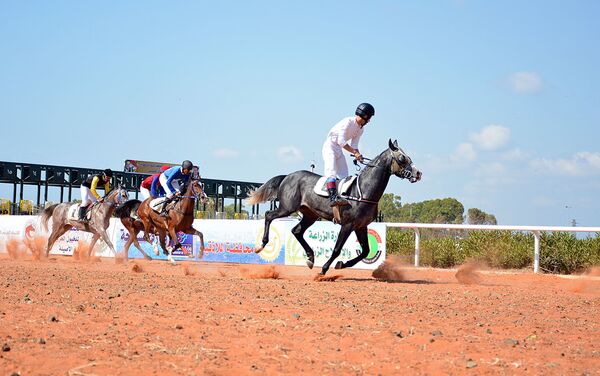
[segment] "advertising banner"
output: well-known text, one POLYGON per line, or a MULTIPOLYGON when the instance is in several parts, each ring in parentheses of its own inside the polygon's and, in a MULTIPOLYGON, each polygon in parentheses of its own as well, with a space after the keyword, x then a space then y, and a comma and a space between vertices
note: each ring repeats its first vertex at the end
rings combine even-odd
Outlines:
MULTIPOLYGON (((305 231, 304 238, 313 250, 315 254, 315 266, 321 267, 331 256, 336 242, 340 227, 330 222, 318 221, 305 231)), ((386 225, 379 223, 373 223, 368 226, 369 252, 368 256, 353 267, 363 269, 375 269, 385 261, 385 251, 386 225)), ((285 261, 286 265, 306 265, 306 256, 304 250, 292 233, 288 231, 286 234, 285 257, 285 261)), ((346 261, 358 256, 361 252, 361 246, 357 240, 356 235, 352 232, 342 249, 340 255, 332 265, 333 267, 337 261, 346 261)))
POLYGON ((148 174, 155 174, 160 172, 160 169, 163 165, 174 166, 177 164, 158 162, 147 161, 137 160, 133 160, 129 159, 125 160, 124 167, 124 172, 130 172, 148 174))
MULTIPOLYGON (((306 257, 305 252, 291 232, 292 228, 300 221, 296 218, 277 219, 271 223, 269 243, 259 254, 255 253, 257 245, 261 245, 264 228, 264 220, 194 220, 194 227, 203 233, 205 249, 203 261, 255 264, 306 265, 306 257)), ((336 241, 340 226, 330 222, 318 221, 305 232, 304 237, 315 253, 315 267, 321 267, 331 255, 336 241)), ((36 236, 49 236, 39 229, 39 221, 37 216, 0 216, 0 252, 6 252, 5 243, 12 238, 22 239, 26 237, 32 239, 36 236)), ((367 258, 357 264, 354 268, 367 269, 375 269, 385 261, 386 243, 386 225, 381 223, 373 223, 369 226, 368 235, 370 252, 367 258)), ((75 230, 70 230, 54 244, 50 254, 61 255, 72 255, 80 240, 90 242, 92 234, 75 230)), ((199 237, 180 233, 179 240, 185 249, 175 252, 173 256, 182 260, 199 260, 195 257, 190 259, 189 255, 196 256, 200 248, 199 237)), ((112 218, 107 232, 117 251, 121 252, 130 235, 118 219, 112 218)), ((355 257, 362 251, 354 233, 352 233, 342 249, 341 255, 337 260, 346 261, 355 257)), ((154 253, 154 246, 143 239, 143 233, 139 233, 138 239, 142 248, 151 257, 157 259, 167 259, 161 250, 157 257, 154 253)), ((99 240, 94 249, 94 255, 102 257, 113 257, 114 255, 103 241, 99 240)), ((142 258, 142 254, 132 245, 129 250, 129 258, 142 258)))
MULTIPOLYGON (((274 221, 271 227, 271 243, 259 254, 255 253, 257 243, 259 244, 262 236, 264 221, 242 220, 195 220, 194 227, 203 232, 205 244, 205 251, 202 261, 227 262, 250 264, 284 264, 285 258, 284 242, 283 242, 285 226, 282 227, 278 221, 274 221)), ((199 244, 194 244, 195 249, 199 249, 199 244)), ((198 238, 194 236, 194 242, 199 242, 198 238)))

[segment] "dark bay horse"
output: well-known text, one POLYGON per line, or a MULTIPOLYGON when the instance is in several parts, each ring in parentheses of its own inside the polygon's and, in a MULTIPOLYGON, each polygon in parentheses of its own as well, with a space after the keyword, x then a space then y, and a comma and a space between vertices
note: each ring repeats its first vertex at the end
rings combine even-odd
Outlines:
MULTIPOLYGON (((412 166, 412 159, 398 147, 397 142, 389 140, 389 147, 366 165, 348 194, 356 199, 349 199, 350 205, 341 207, 341 228, 331 256, 327 262, 323 265, 321 274, 326 274, 332 263, 340 254, 343 246, 352 231, 354 231, 362 249, 358 256, 346 262, 339 261, 335 266, 336 269, 352 267, 369 254, 368 233, 367 225, 376 219, 378 202, 383 194, 391 176, 395 175, 401 178, 405 178, 414 183, 421 179, 421 172, 412 166)), ((291 231, 304 249, 308 258, 307 263, 310 269, 314 264, 314 253, 303 237, 306 230, 319 218, 331 220, 335 217, 327 197, 322 197, 314 193, 313 189, 321 176, 307 171, 298 171, 291 174, 273 177, 250 195, 248 202, 252 204, 278 199, 280 204, 277 209, 265 212, 265 228, 261 246, 255 251, 260 253, 269 241, 269 229, 271 222, 275 219, 287 216, 295 212, 299 212, 303 215, 301 220, 291 231)))
POLYGON ((56 240, 65 233, 72 228, 82 231, 89 232, 93 234, 88 257, 92 253, 95 243, 101 238, 116 256, 116 252, 113 245, 106 232, 109 225, 110 219, 117 205, 124 203, 128 198, 128 192, 119 185, 117 188, 112 190, 106 194, 102 202, 95 203, 91 208, 90 218, 90 222, 81 222, 74 218, 69 218, 68 212, 71 207, 79 204, 69 203, 64 203, 51 205, 42 212, 40 220, 43 229, 46 230, 49 219, 52 218, 52 232, 49 236, 46 251, 47 256, 56 240))
POLYGON ((203 234, 193 227, 195 202, 198 198, 204 203, 208 198, 204 192, 202 183, 196 179, 192 179, 184 188, 185 192, 181 195, 176 196, 175 200, 167 206, 167 216, 164 217, 150 207, 151 199, 147 199, 140 204, 138 208, 137 213, 144 226, 144 237, 146 241, 150 242, 149 233, 157 232, 159 236, 160 245, 170 261, 174 263, 171 254, 182 246, 177 237, 177 232, 184 232, 184 233, 198 236, 200 241, 200 249, 199 256, 202 257, 204 250, 203 234), (176 242, 175 246, 171 249, 167 249, 165 240, 167 233, 172 240, 176 242))
MULTIPOLYGON (((124 260, 127 260, 129 249, 132 243, 141 252, 145 259, 152 260, 152 258, 146 253, 138 242, 137 235, 144 230, 144 225, 137 215, 137 211, 142 201, 133 198, 117 208, 114 213, 121 221, 121 222, 129 234, 129 238, 123 247, 124 260)), ((158 255, 158 249, 155 247, 155 254, 158 255)), ((152 233, 156 233, 154 229, 151 229, 152 233)))

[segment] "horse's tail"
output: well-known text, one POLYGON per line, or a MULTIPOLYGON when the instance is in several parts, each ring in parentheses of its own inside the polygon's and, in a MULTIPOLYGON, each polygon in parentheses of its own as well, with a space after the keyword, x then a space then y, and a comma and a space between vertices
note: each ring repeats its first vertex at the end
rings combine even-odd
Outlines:
POLYGON ((136 212, 141 202, 140 200, 132 199, 134 200, 129 200, 122 205, 116 208, 114 212, 115 217, 124 218, 130 217, 132 213, 136 212))
POLYGON ((260 187, 250 193, 247 202, 252 205, 257 204, 262 202, 271 201, 277 199, 278 189, 280 185, 283 180, 287 175, 280 175, 272 178, 265 183, 260 187))
POLYGON ((59 204, 54 204, 44 209, 41 215, 40 222, 43 231, 47 231, 48 227, 47 228, 48 221, 52 215, 54 211, 59 204))

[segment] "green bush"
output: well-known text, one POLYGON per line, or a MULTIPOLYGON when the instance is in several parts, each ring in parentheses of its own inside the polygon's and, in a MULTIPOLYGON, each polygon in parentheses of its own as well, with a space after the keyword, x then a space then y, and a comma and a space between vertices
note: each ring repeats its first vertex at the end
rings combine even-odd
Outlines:
MULTIPOLYGON (((421 229, 421 244, 420 263, 425 266, 440 267, 451 267, 462 264, 468 259, 474 259, 483 261, 493 268, 516 269, 530 267, 533 263, 534 236, 530 233, 503 231, 434 231, 421 229)), ((540 268, 544 271, 554 273, 572 273, 600 264, 600 234, 584 239, 577 239, 573 233, 557 232, 541 233, 540 244, 540 268)), ((415 235, 413 229, 404 229, 390 228, 387 232, 387 254, 399 255, 403 261, 413 263, 415 235)))
POLYGON ((599 259, 598 255, 600 243, 597 235, 595 238, 579 239, 572 233, 557 232, 547 233, 543 232, 540 238, 540 268, 545 271, 555 273, 567 274, 580 271, 598 264, 599 259))

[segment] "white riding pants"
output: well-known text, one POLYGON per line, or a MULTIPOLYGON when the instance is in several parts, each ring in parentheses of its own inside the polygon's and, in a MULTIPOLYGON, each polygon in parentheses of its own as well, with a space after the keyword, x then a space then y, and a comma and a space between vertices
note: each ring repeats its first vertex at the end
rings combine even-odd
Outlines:
POLYGON ((339 178, 337 179, 342 179, 348 176, 348 167, 344 156, 342 147, 336 143, 332 142, 328 138, 323 145, 322 151, 322 155, 324 162, 324 176, 329 177, 333 176, 339 178))
POLYGON ((89 188, 85 186, 81 185, 80 187, 81 199, 81 206, 84 207, 88 207, 89 205, 94 203, 98 201, 89 188))
MULTIPOLYGON (((168 188, 167 182, 167 178, 162 173, 159 177, 159 181, 161 185, 166 193, 166 198, 170 198, 176 193, 172 191, 168 188)), ((179 189, 179 184, 175 180, 171 183, 173 183, 173 187, 177 190, 179 189)))
POLYGON ((149 198, 150 196, 151 198, 151 194, 149 190, 143 187, 140 187, 140 193, 144 200, 149 198))

